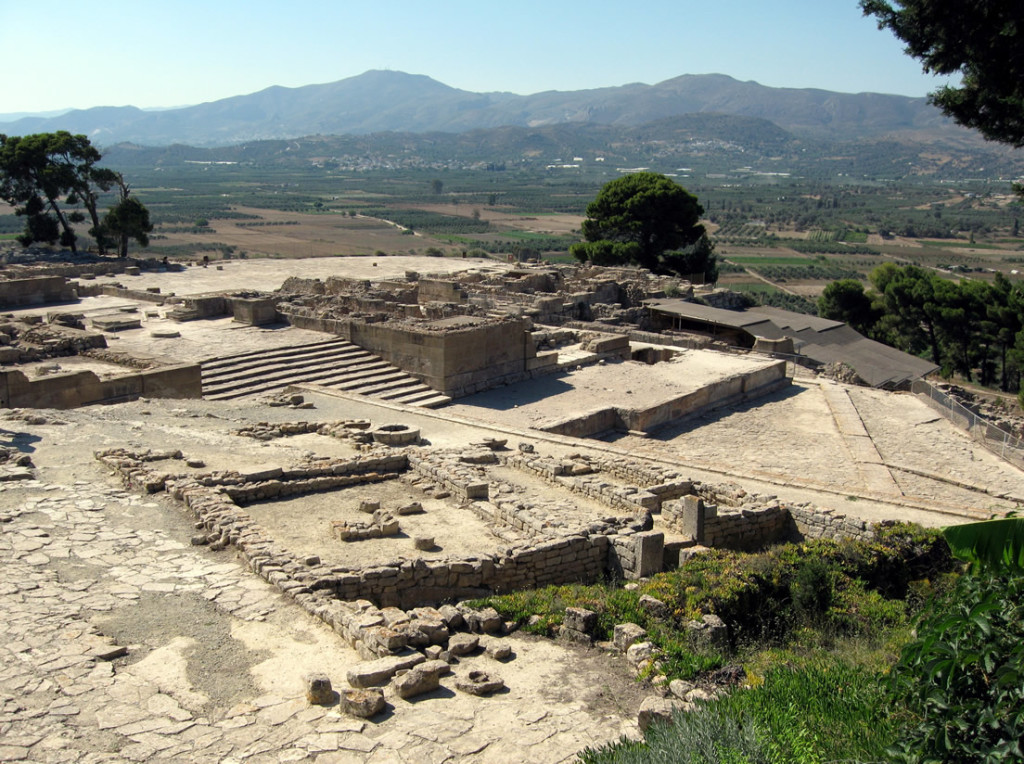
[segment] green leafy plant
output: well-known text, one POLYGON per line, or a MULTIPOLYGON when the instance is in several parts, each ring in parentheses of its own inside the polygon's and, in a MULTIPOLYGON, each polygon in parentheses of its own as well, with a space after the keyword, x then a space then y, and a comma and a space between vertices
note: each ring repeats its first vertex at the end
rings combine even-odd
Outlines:
POLYGON ((897 760, 908 762, 1004 762, 1024 759, 1021 741, 1024 737, 1024 575, 1014 572, 990 572, 962 577, 950 601, 937 608, 918 626, 918 638, 906 647, 893 673, 894 689, 916 721, 891 753, 897 760))
POLYGON ((995 520, 951 526, 944 529, 943 533, 955 556, 970 563, 975 570, 983 568, 1024 571, 1024 518, 1008 517, 995 520))

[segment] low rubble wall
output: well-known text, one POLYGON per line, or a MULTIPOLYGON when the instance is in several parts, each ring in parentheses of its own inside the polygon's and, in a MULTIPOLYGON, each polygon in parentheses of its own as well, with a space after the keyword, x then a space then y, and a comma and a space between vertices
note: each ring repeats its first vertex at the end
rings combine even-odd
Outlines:
POLYGON ((748 496, 743 492, 730 496, 728 490, 721 492, 714 486, 695 486, 695 493, 663 503, 663 519, 668 527, 690 538, 693 543, 712 547, 751 551, 776 543, 814 538, 870 540, 873 536, 873 526, 865 521, 837 513, 830 509, 804 504, 785 504, 773 496, 748 496), (734 506, 722 505, 723 500, 734 506), (735 507, 737 500, 743 501, 735 507))

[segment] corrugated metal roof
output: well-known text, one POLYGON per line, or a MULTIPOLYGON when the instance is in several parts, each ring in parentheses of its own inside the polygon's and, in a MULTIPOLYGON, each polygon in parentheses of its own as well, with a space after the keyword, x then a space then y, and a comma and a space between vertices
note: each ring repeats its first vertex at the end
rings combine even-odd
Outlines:
POLYGON ((798 353, 822 364, 841 362, 853 368, 866 383, 875 387, 889 387, 922 377, 938 369, 935 364, 866 338, 844 323, 770 307, 761 307, 740 311, 720 309, 678 299, 648 301, 644 303, 653 310, 691 320, 744 331, 757 338, 772 339, 791 337, 798 353))

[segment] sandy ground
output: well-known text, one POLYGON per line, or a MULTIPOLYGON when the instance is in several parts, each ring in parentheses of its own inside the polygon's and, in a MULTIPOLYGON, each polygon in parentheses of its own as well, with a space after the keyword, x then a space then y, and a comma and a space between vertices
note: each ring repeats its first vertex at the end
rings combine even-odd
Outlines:
POLYGON ((144 271, 137 276, 118 275, 97 277, 93 283, 119 283, 126 288, 143 290, 152 287, 160 287, 163 294, 187 295, 202 294, 207 292, 248 290, 271 291, 279 289, 288 277, 327 279, 332 276, 344 278, 384 280, 391 279, 405 280, 406 271, 414 271, 421 274, 446 273, 475 269, 494 271, 504 270, 506 266, 495 261, 470 258, 441 258, 403 255, 382 257, 369 256, 292 259, 259 258, 255 259, 219 261, 205 268, 200 265, 193 265, 182 271, 167 273, 144 271))

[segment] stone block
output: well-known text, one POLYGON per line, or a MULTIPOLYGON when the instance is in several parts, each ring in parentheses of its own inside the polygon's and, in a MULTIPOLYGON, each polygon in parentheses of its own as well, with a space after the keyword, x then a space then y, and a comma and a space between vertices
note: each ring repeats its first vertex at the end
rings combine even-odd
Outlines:
POLYGON ((439 675, 431 671, 424 671, 418 666, 396 676, 390 684, 399 698, 408 699, 436 690, 439 686, 439 675))
POLYGON ((479 644, 479 637, 472 634, 459 633, 451 636, 448 643, 448 651, 451 655, 458 656, 470 654, 478 648, 479 644))
POLYGON ((346 689, 341 691, 339 695, 339 704, 342 712, 361 718, 369 718, 383 711, 386 705, 383 690, 379 688, 368 688, 366 689, 346 689))
POLYGON ((566 608, 563 620, 563 625, 568 629, 592 636, 597 623, 598 615, 596 612, 582 608, 572 607, 566 608))
POLYGON ((686 709, 685 705, 681 701, 655 696, 650 696, 643 701, 638 712, 638 724, 641 730, 645 732, 655 723, 669 723, 677 710, 686 709))
POLYGON ((335 694, 333 690, 331 681, 327 675, 323 673, 309 673, 304 678, 307 699, 311 704, 318 705, 329 705, 333 703, 335 694))
POLYGON ((480 696, 491 694, 505 687, 503 680, 496 675, 479 670, 472 670, 465 675, 456 678, 455 684, 457 689, 467 693, 480 696))
POLYGON ((637 642, 629 646, 626 651, 626 658, 628 663, 635 667, 639 666, 641 663, 652 658, 654 654, 654 645, 650 642, 645 641, 643 642, 637 642))
POLYGON ((405 655, 390 656, 357 665, 348 671, 347 680, 352 687, 359 688, 376 687, 385 685, 401 670, 412 668, 425 660, 424 656, 416 651, 405 655))

